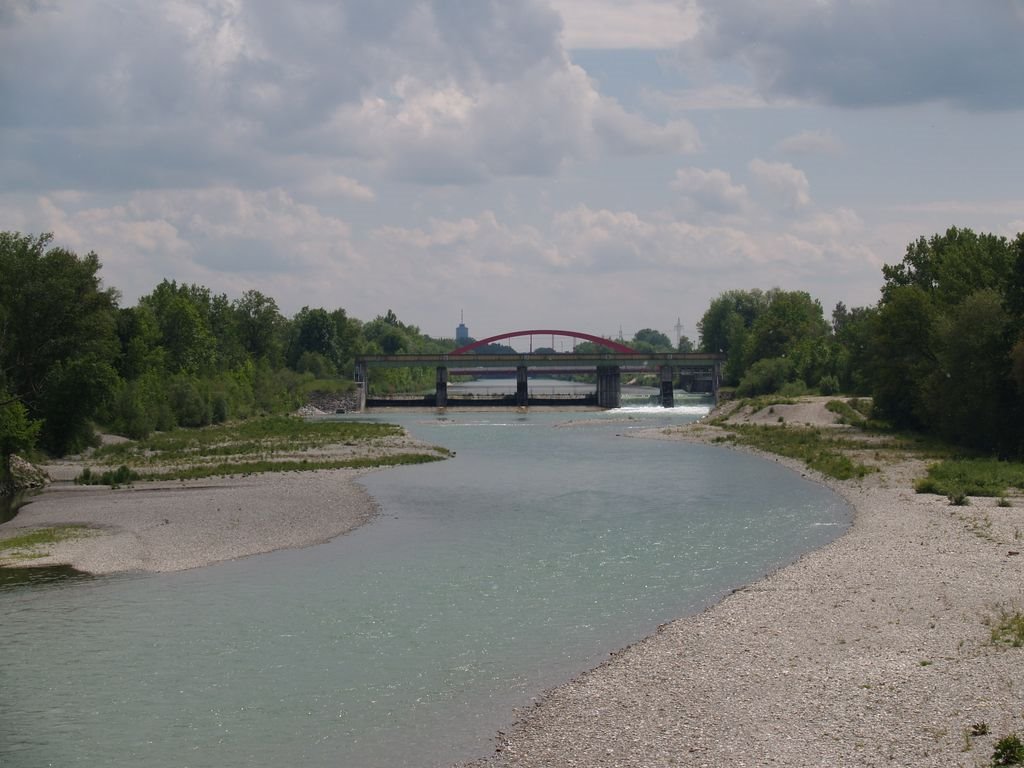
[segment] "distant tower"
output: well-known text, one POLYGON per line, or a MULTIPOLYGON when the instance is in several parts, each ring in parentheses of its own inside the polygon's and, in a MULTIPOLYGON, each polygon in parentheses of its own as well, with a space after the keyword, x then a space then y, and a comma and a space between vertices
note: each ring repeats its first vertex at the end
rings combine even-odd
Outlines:
POLYGON ((684 328, 680 318, 677 317, 677 322, 674 327, 676 332, 677 340, 677 349, 681 341, 682 333, 684 328))
POLYGON ((456 329, 456 333, 455 336, 457 344, 462 345, 468 344, 470 338, 468 329, 464 322, 463 313, 460 309, 460 322, 456 329))

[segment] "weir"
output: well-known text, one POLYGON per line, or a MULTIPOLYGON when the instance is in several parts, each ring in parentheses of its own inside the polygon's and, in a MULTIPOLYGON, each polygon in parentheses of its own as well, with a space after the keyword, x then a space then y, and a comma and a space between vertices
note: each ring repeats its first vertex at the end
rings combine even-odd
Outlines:
POLYGON ((602 350, 594 352, 499 354, 474 353, 371 355, 357 357, 355 374, 360 412, 370 406, 412 406, 444 408, 493 406, 522 407, 553 404, 542 398, 529 397, 528 378, 531 372, 546 374, 588 373, 596 376, 596 391, 594 395, 576 399, 559 399, 557 405, 564 407, 586 407, 615 408, 621 405, 622 374, 657 376, 659 381, 659 402, 666 407, 672 407, 676 388, 712 394, 717 404, 721 367, 727 356, 717 353, 665 353, 623 352, 602 350), (434 394, 420 397, 368 398, 371 372, 376 367, 429 367, 436 369, 434 394), (487 400, 451 398, 448 392, 449 377, 454 374, 476 376, 497 373, 515 375, 516 394, 487 400))

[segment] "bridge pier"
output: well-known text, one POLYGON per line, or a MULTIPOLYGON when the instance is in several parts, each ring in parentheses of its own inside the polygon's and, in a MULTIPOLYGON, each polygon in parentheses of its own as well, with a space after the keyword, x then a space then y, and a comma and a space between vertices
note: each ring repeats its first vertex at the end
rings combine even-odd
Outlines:
POLYGON ((527 407, 528 403, 528 383, 527 366, 517 366, 516 373, 516 405, 520 407, 527 407))
POLYGON ((438 408, 447 408, 447 402, 448 370, 446 366, 436 366, 436 372, 435 403, 438 408))
POLYGON ((673 375, 673 371, 672 366, 660 366, 660 403, 663 407, 670 408, 674 406, 673 375))
POLYGON ((597 406, 603 408, 618 408, 621 404, 621 374, 619 366, 599 366, 597 370, 597 406))
POLYGON ((364 362, 357 362, 355 369, 355 378, 357 401, 357 411, 362 412, 366 410, 368 365, 364 362))

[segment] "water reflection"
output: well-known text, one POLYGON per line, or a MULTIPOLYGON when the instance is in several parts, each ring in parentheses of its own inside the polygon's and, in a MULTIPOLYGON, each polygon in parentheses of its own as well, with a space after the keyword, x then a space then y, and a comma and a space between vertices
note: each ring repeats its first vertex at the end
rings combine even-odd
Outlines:
POLYGON ((85 580, 94 578, 91 574, 77 570, 70 566, 64 565, 56 566, 32 567, 0 567, 0 591, 27 586, 40 587, 57 583, 64 583, 70 580, 85 580))

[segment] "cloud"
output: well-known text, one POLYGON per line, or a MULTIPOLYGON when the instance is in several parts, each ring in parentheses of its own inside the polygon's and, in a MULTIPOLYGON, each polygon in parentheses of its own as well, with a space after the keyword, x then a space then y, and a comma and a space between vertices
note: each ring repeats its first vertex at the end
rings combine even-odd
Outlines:
POLYGON ((970 0, 950 0, 936 7, 897 0, 790 0, 768 4, 758 0, 701 1, 701 30, 681 51, 685 59, 745 67, 760 93, 770 100, 795 98, 808 102, 856 108, 914 104, 939 101, 967 110, 1014 110, 1024 108, 1024 47, 1019 44, 1024 31, 1024 15, 1018 2, 977 3, 970 0))
POLYGON ((695 3, 684 0, 552 0, 552 4, 561 16, 564 24, 563 39, 567 49, 668 49, 693 36, 697 32, 699 15, 695 3))
POLYGON ((708 171, 696 168, 683 168, 678 170, 670 186, 697 209, 710 211, 715 213, 730 214, 740 213, 750 205, 749 192, 743 184, 734 184, 729 174, 719 169, 708 171))
POLYGON ((305 186, 307 192, 317 197, 341 197, 364 202, 370 202, 376 200, 376 195, 373 189, 347 176, 335 174, 320 174, 309 179, 305 186))
MULTIPOLYGON (((570 161, 608 154, 689 152, 699 146, 695 128, 684 120, 656 123, 601 93, 582 69, 572 64, 562 45, 560 16, 540 0, 481 0, 466 4, 393 0, 370 3, 330 3, 319 0, 296 0, 285 5, 269 0, 77 0, 41 14, 9 13, 0 29, 0 89, 9 105, 0 120, 0 176, 21 189, 178 187, 229 184, 257 187, 295 185, 294 165, 314 158, 342 176, 372 180, 400 179, 428 184, 468 184, 503 177, 552 175, 570 161)), ((350 186, 357 198, 367 194, 350 186)))
POLYGON ((753 87, 734 83, 716 83, 692 88, 670 91, 645 89, 640 96, 645 104, 675 113, 681 113, 700 110, 747 109, 779 108, 796 105, 794 100, 768 100, 753 87))
POLYGON ((836 154, 845 149, 842 141, 829 131, 811 131, 807 130, 790 136, 782 140, 775 145, 774 151, 785 154, 809 155, 818 154, 836 154))
POLYGON ((754 158, 748 165, 755 182, 764 192, 769 201, 774 201, 794 210, 807 206, 810 202, 809 182, 804 172, 787 163, 773 163, 754 158))
POLYGON ((105 282, 122 290, 130 303, 141 294, 148 293, 163 277, 202 283, 219 290, 240 291, 259 283, 264 291, 286 302, 297 297, 278 294, 278 282, 300 280, 312 295, 325 286, 367 268, 352 246, 350 224, 297 201, 282 189, 252 192, 224 186, 199 190, 169 190, 136 192, 123 204, 104 205, 78 193, 39 197, 31 205, 23 200, 0 200, 0 214, 6 219, 8 207, 20 211, 25 230, 53 232, 57 242, 80 253, 95 251, 100 254, 105 282))

